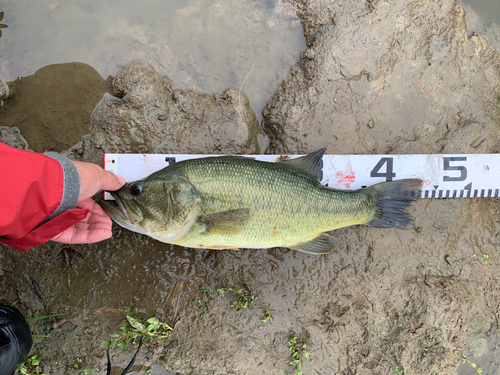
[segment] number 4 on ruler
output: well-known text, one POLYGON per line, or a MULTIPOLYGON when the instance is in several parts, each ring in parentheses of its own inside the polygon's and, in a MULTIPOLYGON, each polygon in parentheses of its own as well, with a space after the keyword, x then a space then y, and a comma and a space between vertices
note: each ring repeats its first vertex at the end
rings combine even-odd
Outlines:
POLYGON ((389 157, 385 157, 380 159, 378 163, 375 166, 370 173, 370 177, 385 177, 387 182, 388 181, 392 181, 395 176, 396 178, 396 174, 393 171, 393 158, 389 157), (380 172, 380 170, 384 165, 385 164, 386 165, 385 169, 385 173, 380 172))

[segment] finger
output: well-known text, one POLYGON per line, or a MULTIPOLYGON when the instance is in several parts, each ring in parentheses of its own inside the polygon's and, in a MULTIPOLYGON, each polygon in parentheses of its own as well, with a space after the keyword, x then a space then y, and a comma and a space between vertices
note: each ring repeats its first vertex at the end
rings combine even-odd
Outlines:
POLYGON ((123 176, 115 175, 114 173, 101 169, 100 172, 100 190, 109 191, 114 191, 120 189, 125 183, 125 179, 123 176))
POLYGON ((110 172, 103 169, 96 164, 72 160, 73 163, 77 169, 80 177, 80 200, 84 200, 92 196, 100 190, 117 190, 125 184, 125 180, 122 176, 118 176, 110 172))

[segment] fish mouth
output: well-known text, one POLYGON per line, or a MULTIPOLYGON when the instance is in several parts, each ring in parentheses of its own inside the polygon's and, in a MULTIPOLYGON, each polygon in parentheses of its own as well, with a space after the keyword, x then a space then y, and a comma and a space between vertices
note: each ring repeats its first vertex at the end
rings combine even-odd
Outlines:
POLYGON ((118 220, 131 222, 126 208, 123 202, 120 198, 116 192, 109 192, 116 201, 103 201, 102 204, 104 210, 110 217, 116 221, 118 220))
POLYGON ((118 192, 110 192, 111 196, 115 199, 115 202, 123 215, 129 222, 131 222, 130 218, 123 202, 117 193, 118 192))

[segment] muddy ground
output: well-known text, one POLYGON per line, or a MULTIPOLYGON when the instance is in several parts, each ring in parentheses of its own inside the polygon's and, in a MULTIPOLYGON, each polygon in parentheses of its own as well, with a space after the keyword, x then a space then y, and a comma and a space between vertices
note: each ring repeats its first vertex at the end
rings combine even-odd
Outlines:
MULTIPOLYGON (((362 227, 345 228, 334 232, 346 245, 329 255, 315 256, 284 249, 225 251, 210 251, 179 248, 115 227, 113 238, 97 245, 73 246, 50 244, 22 253, 3 246, 0 253, 0 298, 6 302, 19 301, 18 306, 28 317, 64 311, 67 315, 32 324, 33 333, 50 335, 36 340, 35 350, 52 373, 73 373, 87 365, 103 374, 106 352, 98 345, 119 329, 123 308, 135 307, 145 314, 163 316, 175 284, 183 281, 173 333, 158 361, 179 374, 293 374, 285 339, 295 333, 311 353, 304 374, 394 374, 398 366, 405 374, 455 374, 468 340, 490 329, 496 321, 499 309, 498 274, 500 234, 499 199, 421 200, 410 209, 416 223, 412 230, 377 229, 362 227), (248 287, 258 298, 251 309, 230 309, 230 298, 209 298, 199 290, 202 285, 214 293, 227 282, 236 287, 248 287), (265 317, 262 305, 274 310, 272 323, 259 320, 265 317), (209 310, 201 314, 195 303, 200 298, 209 310), (68 287, 65 257, 70 260, 68 287), (77 355, 83 360, 76 370, 77 355)), ((302 21, 308 48, 267 104, 261 133, 245 99, 235 89, 211 97, 175 90, 146 63, 130 64, 114 77, 115 98, 106 95, 93 112, 91 133, 66 153, 75 158, 99 162, 103 152, 242 153, 305 153, 327 146, 327 153, 497 153, 499 148, 500 56, 481 35, 468 35, 462 6, 455 0, 358 1, 290 1, 302 21)), ((113 361, 123 364, 134 355, 131 347, 125 354, 112 350, 113 361)), ((140 364, 154 357, 153 349, 144 350, 140 364)), ((157 364, 152 373, 167 373, 157 364)))

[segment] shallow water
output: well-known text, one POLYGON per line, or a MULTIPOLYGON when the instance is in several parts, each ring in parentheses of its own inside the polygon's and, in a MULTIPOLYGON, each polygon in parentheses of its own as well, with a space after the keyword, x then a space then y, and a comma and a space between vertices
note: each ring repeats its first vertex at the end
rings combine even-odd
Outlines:
POLYGON ((493 23, 500 23, 500 3, 496 0, 462 0, 461 2, 471 7, 471 8, 479 17, 484 25, 487 26, 491 25, 493 23))
POLYGON ((178 0, 166 2, 155 0, 136 1, 126 0, 101 2, 96 0, 45 0, 37 1, 21 0, 17 1, 0 1, 0 10, 5 13, 3 23, 8 25, 0 39, 0 76, 10 81, 20 76, 26 76, 45 66, 57 63, 80 62, 92 65, 104 78, 114 73, 124 64, 133 59, 150 60, 157 64, 160 71, 172 81, 175 87, 210 92, 221 92, 232 86, 239 88, 244 83, 242 90, 249 98, 253 109, 260 121, 262 108, 292 64, 298 61, 299 55, 306 47, 301 24, 293 12, 279 0, 260 1, 256 0, 242 0, 227 2, 220 0, 201 1, 195 0, 178 0))
POLYGON ((497 0, 462 0, 466 13, 466 19, 469 35, 475 32, 484 36, 490 45, 500 51, 500 2, 497 0))

